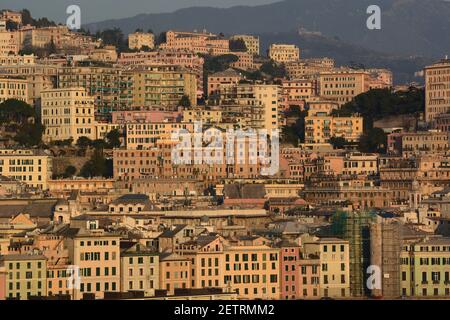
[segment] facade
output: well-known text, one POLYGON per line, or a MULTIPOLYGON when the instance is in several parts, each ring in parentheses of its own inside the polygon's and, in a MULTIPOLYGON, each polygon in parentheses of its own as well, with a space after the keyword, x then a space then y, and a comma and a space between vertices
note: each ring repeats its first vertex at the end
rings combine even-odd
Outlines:
POLYGON ((370 82, 371 78, 369 72, 362 70, 339 69, 329 72, 320 72, 320 96, 325 99, 339 103, 341 105, 351 101, 354 97, 369 90, 370 90, 370 82))
POLYGON ((143 291, 145 295, 154 296, 155 294, 155 290, 159 289, 159 257, 158 253, 135 242, 127 242, 121 241, 121 248, 120 264, 121 270, 121 283, 120 290, 121 292, 134 291, 143 291))
POLYGON ((51 177, 52 171, 52 160, 50 156, 42 151, 30 150, 22 150, 2 149, 0 152, 0 174, 7 177, 12 178, 25 183, 30 186, 44 190, 48 189, 48 182, 51 177))
POLYGON ((243 79, 243 76, 238 72, 231 68, 221 72, 214 73, 208 76, 208 96, 211 96, 220 92, 220 85, 238 85, 239 81, 243 79))
POLYGON ((94 97, 88 95, 84 88, 66 88, 64 89, 53 89, 42 92, 41 115, 42 124, 45 126, 44 141, 64 140, 72 138, 75 143, 82 136, 87 137, 93 141, 96 137, 94 113, 95 115, 94 97))
POLYGON ((177 107, 182 97, 187 95, 192 106, 197 105, 197 77, 193 71, 178 66, 168 65, 142 65, 129 68, 130 73, 131 71, 133 84, 132 96, 133 100, 132 105, 140 107, 154 106, 173 107, 177 107))
POLYGON ((209 54, 214 55, 221 55, 229 53, 229 40, 221 37, 217 35, 211 33, 203 32, 182 32, 170 30, 166 32, 166 43, 159 45, 163 49, 188 50, 197 53, 209 54))
POLYGON ((363 133, 363 118, 357 115, 349 117, 336 117, 318 114, 319 115, 305 117, 305 143, 326 143, 333 137, 341 137, 350 142, 355 142, 359 141, 360 137, 363 133))
POLYGON ((285 44, 272 44, 269 49, 268 55, 270 59, 274 60, 275 62, 282 63, 286 63, 299 60, 300 58, 300 50, 297 46, 293 45, 285 44))
POLYGON ((430 153, 443 153, 447 151, 449 147, 449 132, 442 132, 434 130, 429 131, 407 132, 392 133, 388 135, 387 142, 388 146, 387 147, 389 153, 395 155, 401 155, 407 158, 411 156, 430 153))
POLYGON ((160 255, 160 264, 159 268, 160 280, 160 288, 170 294, 174 294, 175 289, 187 289, 191 288, 191 277, 192 263, 190 259, 186 257, 181 256, 175 253, 164 253, 160 255))
POLYGON ((6 274, 6 284, 5 297, 23 300, 27 300, 32 296, 47 296, 47 287, 46 283, 47 275, 47 258, 41 255, 21 254, 11 254, 9 255, 0 256, 0 268, 3 267, 6 274))
POLYGON ((155 45, 154 42, 154 37, 153 33, 135 32, 136 33, 129 34, 128 37, 128 43, 129 49, 136 50, 140 50, 144 47, 146 47, 150 49, 153 49, 155 45))
POLYGON ((450 79, 450 60, 446 59, 424 68, 426 97, 425 98, 425 118, 427 122, 433 122, 437 115, 447 113, 450 109, 450 85, 449 87, 450 79))
POLYGON ((265 245, 258 246, 230 246, 224 248, 225 259, 224 284, 232 290, 237 292, 239 298, 244 299, 280 299, 280 256, 279 249, 269 247, 265 245))
POLYGON ((15 99, 23 101, 23 102, 30 103, 28 95, 28 87, 29 85, 26 79, 21 78, 7 77, 0 77, 0 103, 1 103, 9 99, 15 99))
POLYGON ((343 298, 350 297, 350 274, 349 251, 349 242, 344 240, 333 238, 323 238, 318 240, 304 243, 304 249, 306 254, 312 254, 319 257, 321 269, 320 272, 320 295, 323 297, 330 297, 343 298))
POLYGON ((442 297, 448 297, 450 293, 450 270, 449 266, 450 260, 450 240, 447 238, 438 238, 434 239, 430 238, 419 241, 403 244, 401 255, 401 263, 400 267, 401 273, 401 295, 407 297, 435 298, 442 297))
POLYGON ((259 55, 260 53, 260 41, 258 36, 246 35, 234 35, 229 39, 232 40, 236 40, 240 39, 243 40, 246 46, 247 50, 247 52, 253 55, 259 55))

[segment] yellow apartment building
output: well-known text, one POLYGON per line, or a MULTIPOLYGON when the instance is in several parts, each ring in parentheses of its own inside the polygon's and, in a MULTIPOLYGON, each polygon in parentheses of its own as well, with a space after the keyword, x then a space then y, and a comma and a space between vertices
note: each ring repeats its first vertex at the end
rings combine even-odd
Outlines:
POLYGON ((121 246, 121 264, 121 285, 120 290, 121 292, 134 291, 143 291, 146 296, 155 296, 155 290, 159 289, 159 257, 158 253, 138 243, 132 242, 122 241, 121 246))
POLYGON ((326 143, 333 137, 341 137, 351 142, 355 142, 359 141, 360 137, 363 133, 363 118, 359 116, 343 117, 338 117, 328 116, 324 114, 315 114, 317 115, 305 117, 305 143, 326 143))
POLYGON ((304 242, 304 250, 306 254, 310 255, 310 254, 318 256, 320 260, 321 269, 320 272, 320 296, 324 297, 341 298, 350 297, 350 272, 349 249, 349 242, 347 241, 335 238, 324 238, 314 241, 304 242))
POLYGON ((139 65, 130 67, 130 72, 132 73, 133 85, 132 95, 133 99, 133 105, 142 107, 149 106, 170 106, 174 107, 178 106, 183 95, 189 97, 192 106, 197 105, 197 77, 194 71, 175 65, 139 65))
POLYGON ((15 99, 23 101, 23 102, 30 103, 28 95, 28 83, 26 79, 22 78, 8 77, 0 76, 0 103, 1 103, 9 99, 15 99))
POLYGON ((112 292, 120 292, 120 236, 107 233, 97 228, 99 223, 92 221, 78 221, 87 224, 82 228, 69 228, 65 235, 65 245, 68 249, 69 253, 69 263, 79 267, 80 280, 79 287, 74 289, 74 299, 78 300, 82 298, 84 293, 89 293, 94 294, 96 299, 102 299, 105 291, 112 292))
POLYGON ((325 99, 339 103, 341 105, 351 101, 354 97, 369 90, 371 82, 370 73, 363 70, 341 69, 337 69, 329 72, 321 72, 319 77, 320 87, 320 96, 325 99))
POLYGON ((47 296, 47 291, 46 276, 47 270, 47 258, 41 255, 21 254, 12 254, 8 255, 0 256, 0 268, 4 268, 6 275, 6 288, 5 297, 23 300, 27 300, 31 296, 47 296))
POLYGON ((145 46, 149 48, 149 49, 153 49, 155 45, 155 38, 153 34, 154 33, 134 32, 136 33, 129 34, 128 37, 128 43, 129 49, 135 50, 139 50, 143 48, 145 46))
POLYGON ((0 149, 0 175, 12 178, 26 183, 31 186, 44 190, 48 189, 48 181, 50 180, 52 173, 52 161, 51 157, 42 151, 32 150, 22 150, 0 149))
POLYGON ((438 237, 434 238, 428 238, 403 244, 400 259, 401 260, 400 271, 401 295, 406 297, 435 298, 445 297, 448 298, 450 294, 450 238, 445 238, 438 237))
POLYGON ((269 58, 279 63, 285 63, 299 60, 300 58, 300 50, 297 46, 288 44, 272 44, 269 48, 269 58))
POLYGON ((241 40, 245 43, 247 50, 247 52, 252 54, 255 55, 259 55, 260 53, 260 40, 258 36, 248 35, 234 35, 230 37, 230 40, 241 40))
POLYGON ((47 142, 58 140, 63 140, 73 138, 75 144, 79 137, 85 136, 92 140, 96 138, 94 114, 95 112, 94 101, 94 97, 88 95, 84 88, 66 88, 64 89, 57 89, 47 90, 42 92, 41 112, 41 120, 45 128, 43 140, 47 142))
POLYGON ((280 254, 279 249, 270 247, 265 245, 259 245, 257 246, 225 246, 224 251, 225 259, 224 260, 225 267, 223 272, 224 276, 224 283, 225 287, 237 292, 239 298, 244 299, 280 299, 280 254))
POLYGON ((447 113, 450 109, 450 59, 445 59, 424 68, 425 82, 425 115, 426 121, 430 122, 433 121, 438 114, 447 113))

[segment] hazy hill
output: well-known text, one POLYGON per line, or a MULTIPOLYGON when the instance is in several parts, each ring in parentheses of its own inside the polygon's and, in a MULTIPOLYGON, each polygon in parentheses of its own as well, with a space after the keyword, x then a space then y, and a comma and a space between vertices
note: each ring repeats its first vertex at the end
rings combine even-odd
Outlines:
POLYGON ((300 27, 321 32, 328 37, 337 37, 343 41, 380 52, 405 55, 419 55, 437 58, 450 53, 450 3, 442 0, 286 0, 276 3, 251 7, 241 6, 224 9, 205 7, 195 7, 164 14, 142 14, 130 18, 106 21, 85 25, 92 31, 108 28, 119 27, 126 33, 133 32, 136 28, 152 29, 157 32, 164 31, 169 29, 198 30, 206 29, 213 32, 234 33, 249 33, 258 34, 284 32, 296 30, 300 27), (366 10, 368 6, 374 4, 379 5, 382 11, 382 30, 367 30, 366 25, 367 15, 366 10))

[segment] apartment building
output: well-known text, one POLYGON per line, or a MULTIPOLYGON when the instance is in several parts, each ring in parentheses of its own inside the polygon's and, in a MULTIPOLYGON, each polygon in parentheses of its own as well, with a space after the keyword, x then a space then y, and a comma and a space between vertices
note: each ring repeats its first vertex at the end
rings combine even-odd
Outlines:
POLYGON ((280 254, 279 249, 270 247, 266 245, 256 245, 254 246, 229 246, 224 248, 225 261, 224 280, 224 284, 232 290, 237 292, 239 298, 244 299, 280 299, 280 254))
POLYGON ((407 297, 433 298, 446 297, 450 296, 450 239, 437 237, 435 238, 427 238, 417 241, 407 242, 403 244, 400 257, 401 263, 400 267, 401 277, 401 295, 407 297))
POLYGON ((287 110, 292 106, 304 106, 305 102, 310 100, 313 97, 317 96, 317 81, 312 80, 303 78, 296 80, 282 80, 282 91, 283 101, 282 106, 283 110, 287 110))
POLYGON ((187 95, 192 106, 197 105, 197 77, 195 73, 188 69, 173 65, 141 65, 128 68, 132 75, 133 86, 132 93, 132 105, 141 107, 154 106, 177 107, 182 97, 187 95))
POLYGON ((21 181, 33 187, 45 190, 48 188, 48 181, 50 180, 52 173, 52 161, 50 156, 42 151, 32 150, 26 150, 0 149, 0 175, 1 175, 21 181))
POLYGON ((0 77, 16 77, 22 79, 26 79, 27 83, 27 99, 28 103, 36 107, 39 106, 42 91, 54 88, 58 72, 58 67, 53 65, 31 64, 22 64, 20 63, 16 64, 13 59, 11 64, 0 65, 0 77))
POLYGON ((155 296, 155 290, 159 289, 159 255, 151 248, 146 247, 136 242, 130 241, 121 241, 120 267, 121 281, 120 292, 135 291, 143 291, 146 296, 155 296))
POLYGON ((220 87, 223 85, 235 85, 239 84, 239 81, 243 79, 242 74, 231 68, 224 71, 214 73, 208 76, 208 96, 211 96, 220 92, 220 87))
POLYGON ((300 58, 300 50, 297 46, 288 44, 273 44, 271 45, 270 45, 268 54, 269 58, 279 63, 286 63, 299 60, 300 58))
POLYGON ((280 87, 276 85, 254 84, 240 84, 236 85, 220 86, 220 97, 217 104, 226 106, 235 104, 240 107, 248 107, 251 109, 248 114, 248 126, 255 129, 266 129, 270 135, 271 131, 278 129, 281 121, 279 114, 280 105, 282 97, 282 92, 280 87))
POLYGON ((205 31, 201 32, 184 32, 170 30, 166 32, 166 43, 161 44, 159 48, 165 49, 188 50, 197 53, 216 55, 221 55, 229 53, 229 40, 205 31))
POLYGON ((156 147, 157 143, 161 141, 172 141, 172 134, 174 134, 180 130, 186 130, 193 133, 193 124, 185 123, 156 122, 154 123, 130 123, 126 124, 125 135, 126 133, 126 146, 128 150, 139 149, 148 149, 156 147))
POLYGON ((174 252, 184 257, 190 258, 192 263, 191 278, 191 288, 223 288, 224 286, 223 278, 224 262, 224 256, 223 252, 224 248, 224 240, 221 236, 215 235, 200 235, 195 239, 176 245, 174 252))
POLYGON ((349 242, 347 241, 335 238, 322 238, 315 241, 306 242, 303 244, 305 253, 317 256, 320 260, 320 295, 324 297, 330 297, 341 298, 350 297, 350 271, 349 248, 349 242))
POLYGON ((22 55, 9 54, 5 55, 0 55, 0 66, 9 65, 34 65, 36 62, 36 57, 34 54, 26 55, 22 55))
POLYGON ((0 55, 3 55, 1 56, 12 54, 17 55, 20 49, 20 36, 18 32, 16 31, 12 31, 0 30, 0 55))
POLYGON ((334 68, 334 59, 328 58, 320 58, 300 59, 296 61, 292 61, 285 63, 286 72, 288 77, 293 80, 302 78, 306 76, 311 76, 316 77, 321 72, 331 72, 334 68))
POLYGON ((247 71, 253 71, 257 69, 256 66, 253 54, 246 52, 232 52, 231 54, 237 57, 239 59, 236 61, 231 63, 230 66, 237 69, 247 71))
POLYGON ((144 47, 146 47, 149 49, 153 49, 155 45, 155 38, 153 34, 154 33, 136 32, 128 35, 128 45, 129 49, 136 50, 140 50, 144 47))
POLYGON ((92 220, 84 220, 82 216, 78 220, 72 219, 73 225, 65 230, 62 234, 65 238, 65 245, 68 249, 69 253, 69 264, 79 266, 80 283, 78 288, 74 289, 74 299, 78 300, 83 298, 84 293, 94 294, 96 299, 103 298, 104 292, 120 292, 120 236, 108 233, 103 230, 98 228, 98 221, 92 220))
POLYGON ((182 122, 192 123, 196 122, 200 122, 204 124, 216 124, 220 125, 223 121, 222 120, 222 116, 223 112, 220 110, 199 109, 201 108, 197 109, 193 109, 185 110, 183 111, 182 122))
POLYGON ((360 137, 363 133, 363 118, 357 115, 348 117, 340 117, 328 116, 324 114, 317 114, 314 116, 309 116, 305 117, 305 143, 326 143, 333 137, 341 137, 350 142, 355 142, 359 141, 360 137))
POLYGON ((87 93, 84 88, 62 88, 42 91, 41 114, 41 119, 42 123, 45 127, 45 131, 42 139, 47 142, 58 140, 63 140, 72 138, 75 143, 82 135, 93 140, 96 138, 94 113, 95 115, 94 98, 87 93))
POLYGON ((259 55, 260 53, 260 41, 258 36, 248 35, 234 35, 230 37, 230 40, 241 40, 244 42, 247 49, 247 52, 253 55, 259 55))
POLYGON ((167 290, 167 294, 174 294, 175 289, 187 289, 191 288, 191 280, 192 264, 191 259, 174 253, 167 252, 160 255, 159 265, 160 283, 160 289, 167 290))
POLYGON ((0 103, 1 103, 9 99, 13 99, 20 100, 26 103, 30 103, 28 92, 28 87, 29 85, 27 80, 23 78, 17 77, 10 77, 0 76, 0 103))
POLYGON ((425 90, 426 94, 425 99, 425 119, 429 122, 433 122, 436 116, 440 114, 447 113, 450 109, 450 59, 444 59, 424 68, 425 82, 425 90))
POLYGON ((146 52, 121 53, 117 63, 124 65, 152 64, 161 65, 167 64, 168 65, 176 65, 185 68, 194 72, 197 78, 197 92, 198 96, 202 95, 204 90, 203 83, 204 82, 203 75, 203 71, 204 59, 197 54, 190 51, 169 49, 165 50, 160 49, 156 51, 146 52))
POLYGON ((327 100, 333 101, 338 103, 341 105, 351 101, 354 97, 369 90, 371 81, 370 73, 364 70, 342 69, 338 69, 328 72, 321 72, 319 77, 320 87, 320 96, 327 100))
POLYGON ((441 132, 437 130, 431 130, 429 131, 407 132, 398 132, 389 134, 387 140, 387 149, 390 154, 401 155, 407 158, 411 156, 430 153, 445 153, 449 148, 449 132, 441 132))
POLYGON ((2 268, 6 274, 6 281, 5 297, 23 300, 28 300, 32 296, 47 296, 47 286, 46 282, 47 274, 47 260, 45 256, 36 254, 7 254, 9 255, 0 256, 0 268, 2 268))
POLYGON ((126 110, 133 102, 133 75, 119 67, 108 67, 90 66, 88 67, 80 66, 74 67, 64 67, 60 68, 57 77, 57 87, 61 89, 78 88, 84 88, 89 95, 94 97, 94 103, 96 107, 96 113, 103 114, 118 110, 126 110))

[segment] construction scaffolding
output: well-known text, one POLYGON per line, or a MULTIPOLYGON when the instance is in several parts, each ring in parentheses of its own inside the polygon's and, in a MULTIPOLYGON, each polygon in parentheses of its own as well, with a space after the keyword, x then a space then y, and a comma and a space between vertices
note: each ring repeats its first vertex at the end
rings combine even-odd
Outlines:
POLYGON ((375 212, 359 211, 337 211, 332 218, 331 233, 336 237, 349 241, 350 287, 350 292, 353 297, 362 297, 371 293, 369 289, 366 285, 368 275, 366 271, 371 264, 371 243, 370 228, 373 223, 376 223, 377 216, 375 212))
POLYGON ((371 257, 372 255, 371 264, 374 265, 379 266, 382 272, 381 279, 382 288, 374 288, 372 291, 372 296, 387 298, 399 298, 401 289, 400 282, 400 259, 402 239, 402 229, 401 224, 393 219, 387 219, 379 218, 377 223, 374 223, 371 228, 371 257))

